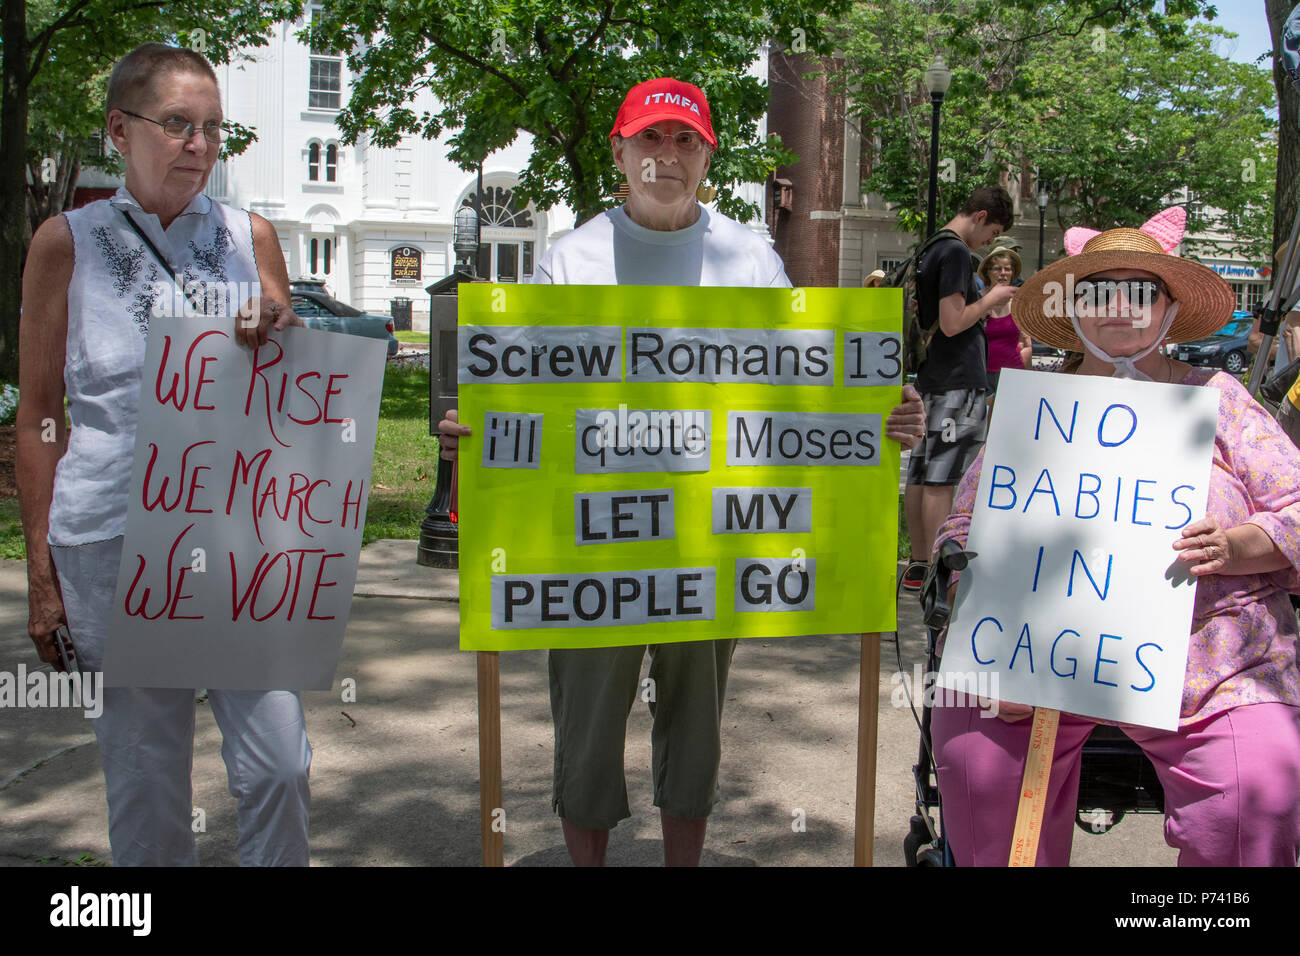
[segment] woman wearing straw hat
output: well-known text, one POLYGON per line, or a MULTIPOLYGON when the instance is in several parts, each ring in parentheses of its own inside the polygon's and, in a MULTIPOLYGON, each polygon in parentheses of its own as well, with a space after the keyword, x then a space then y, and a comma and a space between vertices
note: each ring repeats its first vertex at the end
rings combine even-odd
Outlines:
MULTIPOLYGON (((987 367, 989 383, 990 402, 996 390, 1001 370, 1007 367, 1021 369, 1029 367, 1032 351, 1032 340, 1016 325, 1009 303, 1004 314, 987 318, 984 331, 987 344, 987 367)), ((980 262, 977 274, 987 287, 1013 284, 1022 272, 1021 258, 1014 250, 1006 247, 997 247, 980 262)))
MULTIPOLYGON (((1147 752, 1165 789, 1165 841, 1180 850, 1179 865, 1295 865, 1300 846, 1300 680, 1296 664, 1297 621, 1287 593, 1300 591, 1300 454, 1270 417, 1231 374, 1172 361, 1159 345, 1197 339, 1222 326, 1233 310, 1234 296, 1226 282, 1207 268, 1171 254, 1183 234, 1184 210, 1176 207, 1154 217, 1140 229, 1070 230, 1064 239, 1069 256, 1031 276, 1014 299, 1015 321, 1037 341, 1084 353, 1077 373, 1214 387, 1222 392, 1206 516, 1187 525, 1171 547, 1198 580, 1179 726, 1174 732, 1127 726, 1122 729, 1147 752)), ((997 720, 979 718, 975 707, 936 708, 933 724, 937 768, 951 847, 960 865, 1005 865, 1030 731, 1029 706, 1001 702, 997 720)), ((1081 748, 1096 721, 1062 714, 1038 855, 1038 865, 1063 865, 1069 861, 1081 748)), ((966 541, 983 455, 968 470, 934 548, 946 540, 966 541)))

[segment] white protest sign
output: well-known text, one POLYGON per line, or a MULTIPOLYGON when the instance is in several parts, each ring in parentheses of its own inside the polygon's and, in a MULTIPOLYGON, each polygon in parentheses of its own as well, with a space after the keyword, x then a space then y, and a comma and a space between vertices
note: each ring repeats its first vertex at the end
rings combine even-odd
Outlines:
POLYGON ((998 699, 1172 731, 1178 724, 1196 582, 1171 546, 1186 524, 1205 515, 1220 392, 1214 388, 1150 383, 1089 376, 1003 371, 966 546, 977 554, 961 577, 939 678, 941 686, 960 691, 995 685, 998 699))
POLYGON ((330 688, 352 599, 366 509, 386 351, 384 341, 289 327, 255 350, 236 344, 233 323, 175 322, 153 328, 146 349, 125 539, 105 660, 105 682, 110 686, 301 690, 330 688))

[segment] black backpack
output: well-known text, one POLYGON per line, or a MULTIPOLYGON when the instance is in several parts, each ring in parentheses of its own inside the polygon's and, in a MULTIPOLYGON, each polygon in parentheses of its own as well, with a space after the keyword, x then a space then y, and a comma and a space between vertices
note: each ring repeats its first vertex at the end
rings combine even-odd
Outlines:
POLYGON ((885 287, 903 289, 903 368, 906 375, 915 375, 925 360, 928 347, 938 327, 937 321, 929 328, 923 327, 919 317, 916 287, 919 264, 924 254, 940 241, 947 239, 962 241, 959 235, 951 229, 945 228, 939 230, 923 242, 913 254, 899 265, 881 284, 885 287))

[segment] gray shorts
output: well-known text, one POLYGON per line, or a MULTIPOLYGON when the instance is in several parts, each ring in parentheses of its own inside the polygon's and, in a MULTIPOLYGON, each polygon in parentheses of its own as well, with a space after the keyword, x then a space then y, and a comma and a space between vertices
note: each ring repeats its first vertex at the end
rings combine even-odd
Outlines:
POLYGON ((553 810, 564 819, 584 829, 611 829, 630 814, 624 770, 624 751, 627 719, 637 698, 647 701, 652 715, 652 766, 654 805, 673 817, 693 819, 708 817, 716 798, 721 749, 720 728, 728 674, 736 643, 735 639, 651 645, 648 683, 640 678, 646 646, 550 650, 549 655, 551 702, 555 733, 553 810))
POLYGON ((910 452, 906 481, 908 485, 956 486, 980 451, 987 435, 987 389, 955 389, 922 395, 927 417, 927 437, 910 452))

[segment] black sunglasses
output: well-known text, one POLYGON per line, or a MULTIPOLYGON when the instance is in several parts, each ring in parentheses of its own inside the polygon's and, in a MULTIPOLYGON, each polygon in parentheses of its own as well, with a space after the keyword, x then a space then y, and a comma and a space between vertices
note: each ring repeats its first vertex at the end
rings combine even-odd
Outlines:
POLYGON ((1139 308, 1146 308, 1154 305, 1162 294, 1168 294, 1168 290, 1159 280, 1136 279, 1119 279, 1117 280, 1082 280, 1075 285, 1074 290, 1076 302, 1085 304, 1095 310, 1108 309, 1117 304, 1121 293, 1130 305, 1139 308))

